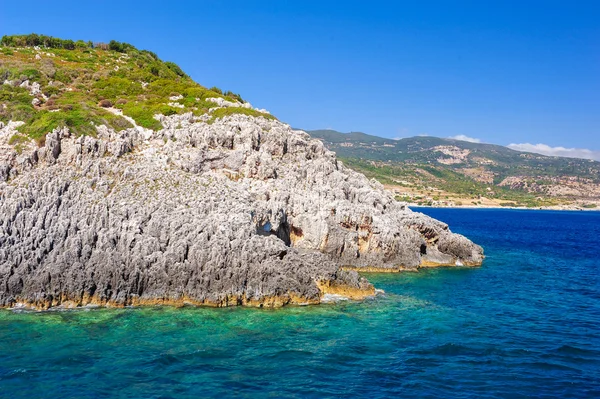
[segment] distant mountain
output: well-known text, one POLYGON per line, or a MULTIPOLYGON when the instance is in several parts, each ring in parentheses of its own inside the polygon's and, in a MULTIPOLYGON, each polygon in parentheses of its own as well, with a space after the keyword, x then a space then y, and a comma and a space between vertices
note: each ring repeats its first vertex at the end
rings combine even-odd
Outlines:
POLYGON ((469 142, 452 139, 424 136, 405 138, 398 140, 383 138, 359 132, 343 133, 332 130, 307 131, 313 138, 318 138, 348 164, 364 173, 376 175, 389 185, 399 181, 433 185, 450 193, 491 197, 513 201, 533 206, 576 201, 600 199, 600 162, 589 160, 548 156, 516 151, 504 146, 469 142), (467 191, 463 185, 472 186, 467 191), (377 173, 369 168, 378 168, 377 173))

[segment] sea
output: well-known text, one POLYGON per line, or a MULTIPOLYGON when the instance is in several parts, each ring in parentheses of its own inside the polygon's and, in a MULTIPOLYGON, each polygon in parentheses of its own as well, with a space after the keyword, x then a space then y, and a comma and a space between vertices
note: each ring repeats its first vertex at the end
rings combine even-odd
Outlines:
POLYGON ((0 398, 378 398, 600 398, 600 212, 590 212, 422 208, 417 210, 448 223, 453 231, 463 234, 484 247, 487 256, 481 268, 441 268, 401 274, 365 274, 382 293, 362 302, 343 300, 322 305, 276 309, 226 308, 222 309, 161 307, 34 312, 0 310, 0 398))

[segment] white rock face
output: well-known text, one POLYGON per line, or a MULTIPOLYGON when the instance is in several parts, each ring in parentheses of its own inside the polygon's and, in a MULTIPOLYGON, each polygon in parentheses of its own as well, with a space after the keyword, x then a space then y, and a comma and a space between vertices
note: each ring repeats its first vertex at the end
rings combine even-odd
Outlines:
MULTIPOLYGON (((42 93, 40 84, 36 82, 30 83, 29 80, 26 80, 21 83, 19 87, 21 87, 27 89, 32 96, 40 95, 42 93)), ((5 84, 7 84, 7 81, 5 81, 5 84)))
POLYGON ((242 105, 241 103, 237 102, 231 102, 226 100, 222 98, 208 98, 206 99, 207 101, 215 103, 217 106, 222 107, 238 107, 242 105))
POLYGON ((235 102, 228 101, 222 98, 207 98, 206 100, 214 103, 219 107, 238 107, 257 110, 257 111, 265 113, 269 113, 268 111, 259 109, 253 108, 251 104, 247 102, 242 103, 237 101, 235 102))
POLYGON ((354 272, 340 270, 341 265, 353 269, 378 270, 416 269, 420 264, 479 264, 483 258, 481 248, 463 237, 450 232, 447 225, 403 207, 378 183, 344 167, 319 141, 280 122, 235 114, 208 124, 190 114, 158 118, 166 128, 157 132, 129 129, 118 133, 101 125, 97 137, 71 137, 67 129, 56 130, 47 136, 44 148, 31 148, 20 155, 7 142, 15 128, 12 123, 0 130, 0 306, 11 306, 19 302, 45 307, 71 302, 81 305, 92 303, 119 305, 145 303, 191 302, 221 305, 319 302, 325 293, 322 284, 372 292, 372 287, 354 272))

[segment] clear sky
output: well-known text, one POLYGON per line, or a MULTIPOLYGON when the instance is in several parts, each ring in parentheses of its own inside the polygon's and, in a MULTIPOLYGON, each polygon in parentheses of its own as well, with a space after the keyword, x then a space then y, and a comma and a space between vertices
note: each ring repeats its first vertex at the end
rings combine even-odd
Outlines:
POLYGON ((360 131, 391 138, 424 134, 445 137, 463 135, 496 144, 527 143, 600 150, 600 1, 567 0, 563 1, 486 1, 237 1, 44 1, 24 2, 0 0, 0 34, 40 33, 65 38, 99 41, 120 40, 157 53, 162 59, 176 62, 199 83, 238 92, 255 106, 268 109, 280 119, 296 127, 307 129, 331 128, 341 131, 360 131))

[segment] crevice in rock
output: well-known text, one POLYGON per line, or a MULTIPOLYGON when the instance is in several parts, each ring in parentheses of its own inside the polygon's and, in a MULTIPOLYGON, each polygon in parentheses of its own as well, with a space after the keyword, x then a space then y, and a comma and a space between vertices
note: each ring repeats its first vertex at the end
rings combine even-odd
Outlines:
POLYGON ((263 224, 257 226, 257 234, 261 236, 267 236, 274 235, 286 244, 286 246, 291 246, 290 227, 287 222, 281 222, 276 230, 274 230, 270 221, 268 221, 263 224))

